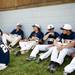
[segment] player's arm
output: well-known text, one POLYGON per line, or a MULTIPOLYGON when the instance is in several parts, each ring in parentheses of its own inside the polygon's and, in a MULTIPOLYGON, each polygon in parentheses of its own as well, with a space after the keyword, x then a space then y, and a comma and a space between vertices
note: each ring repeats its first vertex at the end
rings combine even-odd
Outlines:
POLYGON ((49 33, 45 35, 43 39, 44 41, 48 39, 48 38, 51 33, 49 33))
POLYGON ((65 43, 61 45, 60 50, 61 50, 65 48, 73 48, 75 45, 75 41, 73 40, 72 39, 69 43, 65 43))
POLYGON ((64 47, 68 48, 71 48, 75 46, 75 40, 70 40, 69 44, 68 42, 67 45, 64 47))

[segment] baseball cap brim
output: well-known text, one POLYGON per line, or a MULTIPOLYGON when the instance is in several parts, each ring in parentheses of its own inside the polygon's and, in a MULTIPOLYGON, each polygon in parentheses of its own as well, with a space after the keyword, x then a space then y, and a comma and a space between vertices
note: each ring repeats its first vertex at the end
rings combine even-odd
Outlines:
POLYGON ((34 27, 41 28, 35 25, 31 26, 34 27))
POLYGON ((35 27, 35 25, 31 26, 34 27, 35 27))
POLYGON ((16 26, 22 27, 22 25, 18 25, 16 26))
POLYGON ((65 29, 61 27, 60 29, 63 30, 65 29))
POLYGON ((59 29, 64 30, 70 31, 72 29, 66 29, 61 27, 61 28, 59 29))
POLYGON ((48 28, 48 30, 53 30, 55 28, 48 28))

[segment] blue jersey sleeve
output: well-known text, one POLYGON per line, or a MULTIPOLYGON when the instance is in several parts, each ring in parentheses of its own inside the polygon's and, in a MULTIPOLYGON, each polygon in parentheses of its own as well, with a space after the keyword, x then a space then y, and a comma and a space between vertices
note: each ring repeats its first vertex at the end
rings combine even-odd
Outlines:
POLYGON ((32 36, 33 36, 35 32, 31 32, 30 36, 27 38, 32 38, 32 36))
POLYGON ((43 39, 44 35, 42 32, 40 33, 38 38, 41 40, 43 39))
POLYGON ((55 32, 55 38, 57 38, 61 35, 59 33, 55 32))
POLYGON ((15 34, 15 30, 16 32, 15 28, 11 33, 11 34, 15 34))

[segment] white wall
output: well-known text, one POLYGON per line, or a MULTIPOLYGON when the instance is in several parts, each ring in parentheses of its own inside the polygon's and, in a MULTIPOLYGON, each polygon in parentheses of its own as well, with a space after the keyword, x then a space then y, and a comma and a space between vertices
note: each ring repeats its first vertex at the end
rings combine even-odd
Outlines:
POLYGON ((29 35, 32 30, 32 27, 31 26, 36 23, 41 25, 43 32, 46 32, 46 28, 47 24, 54 24, 56 28, 56 29, 59 33, 60 29, 59 31, 60 26, 64 24, 64 23, 68 23, 72 25, 74 30, 75 28, 74 24, 75 26, 75 3, 70 3, 72 4, 66 4, 58 5, 48 6, 40 7, 32 8, 24 9, 16 10, 8 11, 0 12, 0 28, 2 28, 4 32, 11 32, 13 28, 15 28, 17 22, 21 23, 22 25, 23 23, 23 28, 27 36, 29 35))

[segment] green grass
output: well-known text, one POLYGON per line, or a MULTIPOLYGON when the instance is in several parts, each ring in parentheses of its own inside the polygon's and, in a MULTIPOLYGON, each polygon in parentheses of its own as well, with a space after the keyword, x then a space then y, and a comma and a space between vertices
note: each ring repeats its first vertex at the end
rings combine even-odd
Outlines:
MULTIPOLYGON (((47 67, 49 63, 49 59, 51 58, 49 58, 46 60, 45 60, 39 64, 36 63, 36 61, 32 61, 30 62, 26 61, 26 57, 28 57, 30 53, 31 52, 29 52, 24 55, 22 55, 18 57, 15 56, 13 52, 11 52, 11 56, 10 54, 11 58, 10 63, 7 69, 6 69, 2 71, 0 71, 0 75, 63 75, 63 70, 65 65, 66 65, 71 61, 67 59, 69 58, 66 58, 64 64, 57 69, 57 71, 53 74, 51 74, 51 73, 47 71, 47 67)), ((71 74, 74 75, 75 75, 75 73, 71 74)))

